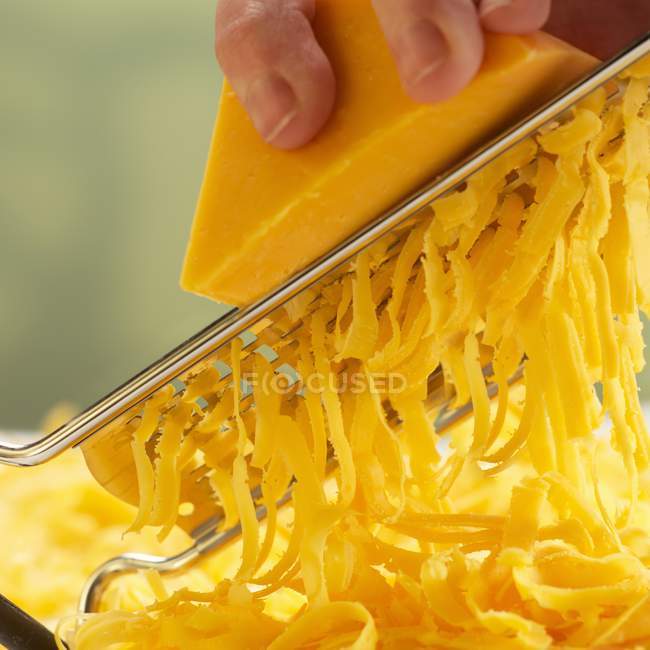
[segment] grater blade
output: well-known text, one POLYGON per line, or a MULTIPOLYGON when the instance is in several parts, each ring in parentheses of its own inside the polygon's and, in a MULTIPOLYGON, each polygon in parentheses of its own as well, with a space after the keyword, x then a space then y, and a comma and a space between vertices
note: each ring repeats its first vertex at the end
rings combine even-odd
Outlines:
POLYGON ((650 31, 644 36, 542 107, 487 144, 472 156, 463 160, 443 175, 434 179, 335 248, 256 303, 242 310, 233 309, 222 318, 203 330, 60 428, 40 440, 21 446, 0 444, 0 463, 18 466, 33 466, 47 461, 109 426, 119 428, 132 419, 140 404, 156 391, 203 362, 207 356, 247 330, 253 329, 273 314, 276 309, 298 295, 313 292, 312 286, 333 273, 358 253, 405 222, 436 199, 458 187, 471 175, 527 137, 531 136, 546 124, 555 120, 582 99, 617 76, 629 66, 650 52, 650 31))

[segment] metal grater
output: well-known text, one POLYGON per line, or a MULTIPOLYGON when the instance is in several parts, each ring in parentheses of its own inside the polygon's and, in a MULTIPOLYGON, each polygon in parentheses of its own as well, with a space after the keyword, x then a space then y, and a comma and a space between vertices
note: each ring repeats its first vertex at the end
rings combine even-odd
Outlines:
MULTIPOLYGON (((258 302, 243 310, 234 310, 180 346, 64 426, 39 441, 19 447, 0 445, 0 462, 20 466, 38 465, 75 446, 81 446, 93 475, 112 493, 131 503, 137 503, 137 484, 129 448, 130 434, 137 424, 144 402, 158 391, 168 391, 171 402, 182 399, 185 390, 197 390, 198 382, 208 374, 216 379, 209 391, 217 391, 231 381, 228 363, 231 343, 239 337, 243 349, 242 370, 251 364, 256 354, 261 354, 271 361, 276 372, 285 376, 289 382, 295 377, 295 335, 301 323, 290 316, 299 304, 301 309, 317 304, 322 294, 350 270, 349 264, 355 255, 382 240, 388 250, 397 254, 406 234, 436 199, 462 186, 467 178, 526 137, 532 136, 549 122, 561 120, 565 112, 590 93, 607 83, 640 58, 650 53, 650 32, 644 37, 527 118, 442 176, 435 179, 258 302)), ((129 554, 112 559, 94 572, 82 593, 79 607, 82 612, 95 611, 104 588, 113 576, 144 568, 154 568, 162 572, 174 572, 186 568, 207 552, 220 548, 239 534, 238 527, 223 531, 216 530, 222 513, 210 497, 211 491, 205 468, 189 465, 182 475, 182 500, 195 506, 191 514, 179 517, 178 524, 193 536, 194 544, 184 552, 169 558, 135 554, 129 554)), ((441 374, 434 372, 429 381, 429 401, 438 408, 449 401, 441 374)), ((449 407, 436 424, 439 432, 468 413, 472 407, 449 407)), ((255 412, 250 392, 243 391, 241 410, 251 415, 255 412)), ((210 393, 197 401, 202 408, 209 407, 210 393)), ((256 513, 261 518, 265 515, 261 506, 256 513)))

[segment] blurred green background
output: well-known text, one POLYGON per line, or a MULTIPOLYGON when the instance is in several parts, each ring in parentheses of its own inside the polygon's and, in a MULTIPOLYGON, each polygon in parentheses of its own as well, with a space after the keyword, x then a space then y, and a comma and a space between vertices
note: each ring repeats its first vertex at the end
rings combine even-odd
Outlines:
MULTIPOLYGON (((65 399, 85 407, 223 313, 221 306, 180 291, 178 278, 209 143, 221 78, 212 53, 214 0, 155 1, 19 0, 5 3, 0 10, 0 77, 2 81, 0 169, 0 429, 34 428, 52 405, 65 399)), ((650 375, 646 372, 645 389, 650 396, 650 375)))
POLYGON ((179 290, 178 279, 213 125, 221 79, 212 51, 214 0, 155 1, 19 0, 0 7, 0 77, 3 89, 0 107, 2 142, 0 149, 0 429, 36 427, 47 409, 62 399, 86 406, 223 313, 220 306, 179 290))

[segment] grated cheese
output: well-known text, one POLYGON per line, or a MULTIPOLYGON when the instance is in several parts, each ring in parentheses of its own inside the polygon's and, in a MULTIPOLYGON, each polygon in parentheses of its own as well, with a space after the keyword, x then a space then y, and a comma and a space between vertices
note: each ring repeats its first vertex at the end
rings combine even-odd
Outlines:
MULTIPOLYGON (((248 419, 239 411, 241 343, 232 346, 233 383, 193 429, 186 430, 193 407, 185 401, 164 416, 153 476, 142 451, 150 427, 147 410, 133 442, 142 499, 134 530, 152 524, 169 533, 178 509, 178 463, 184 434, 205 454, 228 525, 239 520, 243 527, 238 568, 209 594, 181 589, 134 613, 118 610, 91 617, 61 631, 74 648, 352 648, 360 650, 412 647, 527 649, 650 645, 650 438, 639 404, 635 375, 644 365, 639 310, 650 311, 650 137, 647 62, 633 68, 621 101, 607 106, 603 91, 577 106, 569 120, 516 147, 470 180, 465 189, 434 204, 429 214, 407 234, 396 257, 384 243, 358 258, 349 275, 326 291, 312 310, 306 301, 289 314, 300 317, 298 367, 303 379, 317 372, 322 389, 299 398, 255 392, 256 414, 248 419), (453 427, 446 449, 436 437, 426 399, 427 381, 439 363, 456 406, 472 401, 473 417, 453 427), (262 501, 269 509, 268 523, 259 526, 249 490, 252 468, 261 473, 262 501), (405 377, 405 386, 396 393, 377 387, 376 373, 405 377), (366 391, 338 390, 340 382, 355 373, 365 380, 366 391), (489 398, 483 371, 489 363, 500 393, 496 401, 489 398), (274 504, 294 476, 293 502, 278 511, 274 504), (221 430, 218 451, 200 432, 221 430), (608 414, 612 422, 608 437, 594 435, 608 414), (326 471, 327 443, 338 464, 331 474, 326 471), (522 381, 508 383, 524 357, 522 381)), ((271 365, 259 362, 258 373, 272 378, 271 365)))

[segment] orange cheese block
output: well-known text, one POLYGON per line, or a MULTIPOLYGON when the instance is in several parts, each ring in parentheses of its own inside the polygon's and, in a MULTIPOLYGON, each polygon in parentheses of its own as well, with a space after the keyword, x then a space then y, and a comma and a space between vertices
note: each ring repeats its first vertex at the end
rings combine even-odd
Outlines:
POLYGON ((279 151, 262 141, 228 83, 224 85, 211 151, 181 279, 182 288, 220 301, 240 306, 252 303, 395 203, 593 67, 595 59, 542 32, 526 37, 488 35, 487 54, 480 74, 467 89, 451 100, 429 106, 410 101, 401 86, 396 69, 369 0, 318 0, 315 27, 317 37, 332 62, 338 80, 337 106, 327 126, 315 140, 298 151, 279 151))

